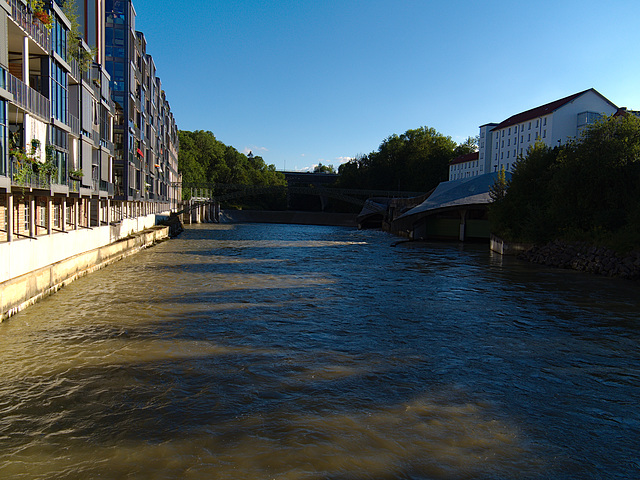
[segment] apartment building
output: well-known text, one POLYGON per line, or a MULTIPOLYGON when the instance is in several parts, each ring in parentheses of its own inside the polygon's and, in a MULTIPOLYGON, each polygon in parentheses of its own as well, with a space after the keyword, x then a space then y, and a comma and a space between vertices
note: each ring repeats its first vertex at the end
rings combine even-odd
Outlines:
POLYGON ((135 29, 136 12, 131 0, 106 0, 105 60, 111 79, 111 88, 116 107, 114 134, 115 151, 114 174, 115 195, 117 199, 132 201, 138 200, 174 204, 178 201, 180 179, 177 170, 178 130, 154 63, 152 56, 146 53, 147 44, 144 34, 135 29))
POLYGON ((456 164, 450 164, 450 180, 499 171, 503 168, 508 172, 512 172, 519 158, 526 155, 529 148, 538 140, 550 147, 560 146, 580 137, 581 132, 589 125, 606 115, 613 115, 619 110, 616 106, 594 89, 589 89, 516 114, 499 123, 490 123, 480 126, 478 164, 477 168, 466 161, 456 160, 456 164))
POLYGON ((0 243, 21 240, 36 240, 42 237, 122 223, 123 219, 133 218, 169 210, 176 205, 179 178, 177 174, 177 128, 151 58, 145 53, 146 45, 142 34, 133 31, 130 57, 114 47, 112 26, 119 21, 113 14, 113 3, 131 3, 100 0, 69 1, 48 0, 42 5, 29 0, 0 0, 0 243), (121 82, 125 61, 127 65, 127 89, 121 82), (121 69, 114 68, 114 58, 120 59, 121 69))

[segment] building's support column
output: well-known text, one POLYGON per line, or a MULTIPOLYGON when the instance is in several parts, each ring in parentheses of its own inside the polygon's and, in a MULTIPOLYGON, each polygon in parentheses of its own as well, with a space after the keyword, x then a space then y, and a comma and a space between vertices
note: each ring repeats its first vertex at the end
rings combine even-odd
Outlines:
POLYGON ((74 216, 73 220, 74 230, 78 230, 79 228, 79 206, 81 199, 79 198, 74 200, 73 211, 73 216, 74 216))
POLYGON ((62 215, 61 230, 64 232, 68 231, 67 230, 67 217, 66 219, 67 211, 67 201, 66 197, 63 197, 61 207, 61 217, 62 215))
POLYGON ((28 202, 29 208, 29 230, 28 234, 32 237, 36 237, 38 233, 36 223, 36 207, 37 209, 36 201, 36 197, 32 196, 29 200, 25 200, 25 202, 28 202))
POLYGON ((53 214, 53 202, 51 197, 48 197, 47 202, 47 208, 46 210, 47 214, 46 218, 47 234, 50 235, 52 234, 53 214))
POLYGON ((111 204, 110 199, 107 198, 106 201, 106 221, 107 225, 110 225, 111 221, 111 213, 110 208, 111 210, 111 204))
POLYGON ((7 193, 7 199, 6 203, 7 207, 7 242, 13 242, 14 224, 14 198, 12 193, 7 193))
POLYGON ((467 214, 467 210, 465 209, 460 212, 461 218, 459 240, 463 242, 465 241, 466 218, 467 214))

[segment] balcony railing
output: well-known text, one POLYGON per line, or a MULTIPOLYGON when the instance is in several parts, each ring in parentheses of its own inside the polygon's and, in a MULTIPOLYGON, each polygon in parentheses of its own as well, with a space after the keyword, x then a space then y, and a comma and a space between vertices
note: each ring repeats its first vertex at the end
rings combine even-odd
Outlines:
POLYGON ((100 183, 99 187, 100 191, 107 192, 109 196, 110 195, 113 196, 114 194, 114 186, 112 183, 101 180, 100 179, 100 183))
POLYGON ((49 100, 14 76, 7 72, 7 83, 8 91, 14 95, 14 103, 28 112, 38 117, 47 123, 50 118, 50 102, 49 100))
POLYGON ((12 17, 17 24, 21 27, 48 53, 51 49, 51 39, 50 34, 44 24, 34 17, 25 4, 18 0, 9 0, 12 8, 12 17))
POLYGON ((80 128, 80 122, 79 118, 71 114, 68 114, 68 123, 72 133, 73 134, 79 137, 81 129, 80 128))
POLYGON ((25 161, 20 162, 16 158, 12 158, 10 164, 10 176, 12 185, 17 186, 45 189, 49 188, 52 182, 52 177, 47 173, 37 170, 38 164, 33 162, 25 161))

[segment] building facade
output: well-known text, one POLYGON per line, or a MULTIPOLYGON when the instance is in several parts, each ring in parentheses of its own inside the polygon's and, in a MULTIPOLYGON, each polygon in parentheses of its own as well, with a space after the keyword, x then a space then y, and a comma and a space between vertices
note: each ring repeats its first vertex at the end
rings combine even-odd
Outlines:
POLYGON ((456 180, 484 174, 484 166, 479 159, 479 152, 475 152, 460 156, 452 160, 449 165, 449 180, 456 180))
POLYGON ((105 56, 107 69, 111 77, 111 88, 116 110, 114 132, 115 153, 114 172, 115 198, 131 201, 139 200, 175 203, 178 199, 176 186, 179 182, 177 167, 178 131, 152 57, 146 52, 147 44, 143 33, 135 30, 136 13, 131 0, 106 0, 105 56))
POLYGON ((125 219, 167 211, 176 206, 177 165, 177 129, 151 59, 144 51, 146 47, 142 34, 133 32, 133 60, 114 47, 113 26, 119 19, 107 14, 107 0, 88 0, 66 3, 61 0, 50 0, 40 7, 26 0, 0 0, 0 242, 32 241, 44 236, 118 224, 125 219), (126 88, 120 81, 124 70, 130 83, 126 88), (119 58, 122 69, 114 68, 114 58, 119 58))

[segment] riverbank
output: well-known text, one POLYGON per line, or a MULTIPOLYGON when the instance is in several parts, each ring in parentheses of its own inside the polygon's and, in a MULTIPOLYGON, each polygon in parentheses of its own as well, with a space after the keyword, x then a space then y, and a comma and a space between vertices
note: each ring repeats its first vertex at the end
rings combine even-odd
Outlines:
POLYGON ((542 246, 534 246, 519 254, 519 258, 535 263, 559 268, 572 269, 589 273, 613 277, 613 276, 636 280, 640 279, 640 250, 623 255, 619 255, 607 248, 594 246, 587 243, 571 243, 559 241, 555 241, 542 246))
POLYGON ((0 283, 0 322, 14 315, 25 308, 54 293, 66 285, 81 277, 120 260, 169 237, 169 226, 152 226, 111 243, 79 253, 22 274, 10 278, 0 283))
POLYGON ((247 210, 223 210, 220 214, 220 223, 266 223, 289 224, 330 226, 337 226, 356 227, 356 214, 319 212, 289 211, 269 211, 247 210))

